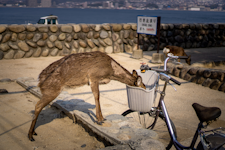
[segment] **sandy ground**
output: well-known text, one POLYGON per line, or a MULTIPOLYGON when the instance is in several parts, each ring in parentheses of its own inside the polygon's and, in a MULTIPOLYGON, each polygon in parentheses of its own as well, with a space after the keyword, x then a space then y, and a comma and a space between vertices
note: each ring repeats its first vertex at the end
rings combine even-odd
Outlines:
POLYGON ((0 89, 4 88, 8 90, 9 94, 1 94, 0 97, 0 150, 15 150, 13 149, 21 150, 50 149, 48 150, 59 149, 71 150, 78 149, 82 149, 87 150, 99 148, 103 148, 104 144, 84 130, 84 128, 77 124, 73 123, 73 121, 63 114, 61 111, 54 107, 46 106, 39 116, 36 126, 36 131, 38 135, 34 137, 36 141, 34 142, 30 142, 27 137, 28 132, 32 118, 34 107, 38 99, 18 85, 18 84, 14 82, 12 83, 0 83, 0 89))
MULTIPOLYGON (((34 107, 38 99, 26 91, 21 87, 15 83, 0 83, 0 89, 4 88, 8 90, 9 94, 0 95, 0 149, 72 149, 94 149, 104 147, 103 143, 99 142, 92 136, 85 132, 83 128, 76 124, 66 117, 57 109, 47 107, 42 111, 36 126, 38 135, 34 137, 36 141, 31 143, 26 136, 31 122, 34 107)), ((173 85, 177 88, 177 92, 170 86, 168 86, 165 101, 171 118, 175 124, 178 133, 179 141, 184 141, 191 138, 193 136, 198 123, 198 120, 192 107, 192 103, 197 102, 206 106, 217 106, 221 108, 222 112, 225 112, 224 97, 225 96, 223 92, 216 91, 205 87, 176 78, 176 79, 182 83, 182 86, 173 85)), ((0 60, 0 79, 8 78, 11 79, 15 79, 19 77, 32 77, 37 79, 40 72, 51 63, 61 58, 61 57, 42 57, 38 58, 33 58, 9 60, 0 60)), ((120 114, 128 109, 126 93, 126 85, 116 81, 111 81, 109 84, 100 86, 100 95, 102 111, 104 116, 112 114, 120 114)), ((153 64, 149 63, 151 59, 151 53, 150 53, 139 60, 130 58, 131 54, 123 53, 109 55, 130 71, 134 69, 139 69, 141 62, 147 62, 151 66, 158 66, 158 64, 153 64)), ((84 86, 79 88, 66 90, 71 94, 92 104, 94 104, 94 99, 90 87, 84 86)), ((225 115, 222 113, 220 120, 213 124, 212 127, 222 126, 225 127, 225 115)), ((162 88, 162 82, 160 82, 160 88, 162 88)))
MULTIPOLYGON (((0 89, 5 89, 10 93, 4 94, 0 94, 0 150, 14 150, 12 149, 22 150, 49 149, 47 150, 60 149, 67 150, 82 149, 87 150, 101 148, 105 147, 103 143, 99 141, 92 135, 85 131, 83 127, 77 124, 73 123, 73 121, 66 116, 61 111, 54 107, 46 106, 42 111, 39 116, 36 126, 36 131, 39 136, 34 136, 36 142, 30 142, 27 137, 28 132, 31 122, 34 111, 35 104, 39 99, 34 96, 28 92, 23 88, 15 82, 7 83, 0 83, 0 89)), ((33 58, 21 60, 2 60, 0 63, 0 79, 8 78, 13 79, 20 77, 32 77, 37 78, 39 73, 43 69, 51 62, 60 58, 33 58)))

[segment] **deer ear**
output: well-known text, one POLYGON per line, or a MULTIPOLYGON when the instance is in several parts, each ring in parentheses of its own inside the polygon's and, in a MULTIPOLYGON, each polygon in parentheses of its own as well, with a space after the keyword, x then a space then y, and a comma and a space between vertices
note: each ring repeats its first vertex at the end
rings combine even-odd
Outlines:
POLYGON ((135 71, 137 70, 133 70, 133 74, 132 72, 133 77, 137 78, 138 76, 137 72, 135 71))
POLYGON ((138 88, 139 87, 146 89, 145 85, 143 84, 142 79, 139 75, 137 78, 137 82, 136 80, 135 84, 138 88))
POLYGON ((136 82, 136 85, 139 87, 140 86, 142 82, 142 79, 139 75, 136 82))

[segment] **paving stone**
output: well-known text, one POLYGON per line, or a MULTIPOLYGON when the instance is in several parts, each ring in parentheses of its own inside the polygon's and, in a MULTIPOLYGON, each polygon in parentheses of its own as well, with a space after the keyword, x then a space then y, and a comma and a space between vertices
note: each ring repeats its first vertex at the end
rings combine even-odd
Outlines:
POLYGON ((7 59, 12 59, 14 57, 15 51, 13 50, 9 50, 5 55, 4 53, 4 58, 7 59))
POLYGON ((56 56, 59 50, 56 48, 54 48, 50 53, 51 56, 56 56))
POLYGON ((17 39, 17 34, 16 33, 12 33, 11 40, 12 41, 14 41, 14 43, 17 39))
POLYGON ((18 39, 21 40, 25 40, 26 38, 26 34, 22 33, 19 33, 18 35, 18 39))
POLYGON ((72 31, 72 26, 68 25, 62 25, 61 27, 61 31, 67 33, 71 33, 72 31))
POLYGON ((11 48, 16 50, 17 48, 18 50, 18 46, 11 42, 8 42, 8 43, 11 48))
POLYGON ((51 51, 47 48, 45 48, 42 52, 41 56, 46 57, 49 55, 49 51, 51 51))
POLYGON ((8 44, 6 43, 2 43, 4 44, 0 44, 0 50, 2 50, 4 52, 9 50, 10 48, 8 44))
POLYGON ((37 27, 40 32, 48 32, 48 26, 44 25, 41 25, 37 27))
POLYGON ((49 27, 51 32, 55 33, 56 32, 58 31, 58 26, 56 25, 50 25, 49 27))
POLYGON ((26 52, 29 51, 29 47, 24 41, 20 41, 18 44, 19 48, 24 51, 26 52))
POLYGON ((31 49, 27 52, 26 53, 24 57, 27 58, 31 57, 33 54, 34 51, 35 50, 31 49))
POLYGON ((39 57, 42 52, 42 49, 39 47, 34 51, 33 56, 34 57, 39 57))
POLYGON ((4 32, 6 30, 6 26, 4 25, 0 25, 0 33, 4 32))
POLYGON ((74 32, 76 32, 76 33, 81 31, 81 29, 80 25, 73 25, 74 32))
POLYGON ((36 42, 41 39, 42 35, 40 33, 36 33, 33 38, 33 42, 36 42))
POLYGON ((11 37, 11 34, 7 34, 3 37, 2 42, 3 43, 4 43, 8 41, 11 37))
POLYGON ((14 56, 14 59, 19 59, 24 57, 25 53, 26 52, 20 50, 18 51, 17 52, 14 56))
MULTIPOLYGON (((117 32, 121 31, 123 27, 122 24, 112 24, 113 31, 117 32)), ((125 26, 126 27, 129 25, 125 26)))
POLYGON ((19 33, 25 31, 25 27, 22 25, 11 25, 7 27, 10 29, 9 30, 13 32, 19 33))
POLYGON ((103 40, 104 39, 108 37, 108 32, 103 30, 100 32, 100 36, 103 40))
POLYGON ((202 86, 209 87, 210 85, 213 81, 209 78, 207 78, 202 84, 202 86))
POLYGON ((223 83, 222 83, 218 90, 221 91, 223 91, 224 93, 225 89, 225 82, 223 83))
POLYGON ((218 90, 221 84, 221 82, 217 79, 216 79, 210 84, 209 88, 210 87, 211 89, 218 90))
POLYGON ((36 29, 36 27, 32 25, 28 25, 26 26, 27 30, 27 31, 34 32, 36 29))

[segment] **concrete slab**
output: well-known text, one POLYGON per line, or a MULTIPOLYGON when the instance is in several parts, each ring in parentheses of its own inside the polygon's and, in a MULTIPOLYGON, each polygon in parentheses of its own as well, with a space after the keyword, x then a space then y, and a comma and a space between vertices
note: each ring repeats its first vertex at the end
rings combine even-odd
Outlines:
POLYGON ((133 50, 132 58, 139 59, 143 58, 143 51, 140 49, 136 50, 133 50))
POLYGON ((152 55, 152 59, 151 63, 155 63, 162 64, 164 61, 164 54, 162 53, 153 53, 152 55))
MULTIPOLYGON (((154 147, 153 150, 160 150, 164 149, 164 145, 158 141, 158 134, 152 130, 145 129, 141 125, 134 121, 120 115, 116 114, 109 115, 105 117, 106 120, 103 125, 99 125, 95 123, 96 115, 94 110, 95 105, 89 103, 72 95, 65 91, 63 91, 55 100, 51 102, 51 105, 56 107, 60 109, 72 119, 76 122, 79 122, 93 132, 106 141, 114 145, 130 145, 127 147, 134 149, 145 149, 145 147, 154 147), (148 142, 145 141, 148 140, 148 142)), ((17 78, 17 83, 36 96, 41 98, 40 89, 36 86, 38 82, 31 78, 17 78)))

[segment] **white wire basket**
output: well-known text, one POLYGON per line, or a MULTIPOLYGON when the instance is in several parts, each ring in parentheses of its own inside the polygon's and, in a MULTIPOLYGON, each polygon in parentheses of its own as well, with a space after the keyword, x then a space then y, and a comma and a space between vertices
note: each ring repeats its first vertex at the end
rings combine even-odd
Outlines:
POLYGON ((156 91, 158 85, 159 77, 158 73, 157 73, 154 71, 149 70, 142 74, 140 70, 136 70, 139 76, 140 75, 142 78, 142 80, 146 87, 146 90, 142 88, 131 86, 127 85, 126 88, 127 89, 128 105, 131 110, 143 112, 149 112, 151 109, 155 100, 157 94, 156 91))

